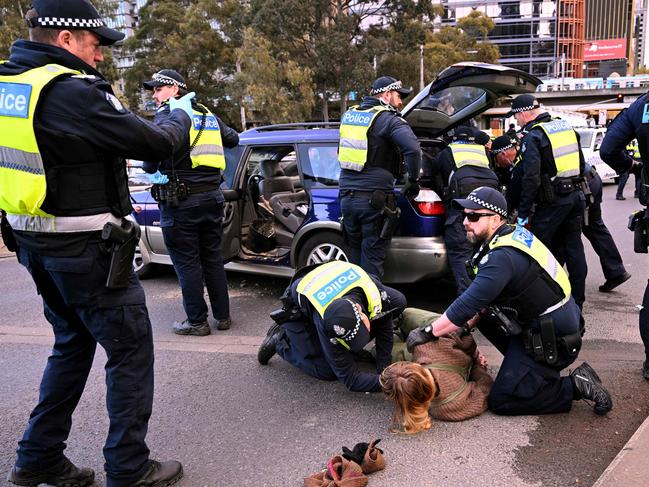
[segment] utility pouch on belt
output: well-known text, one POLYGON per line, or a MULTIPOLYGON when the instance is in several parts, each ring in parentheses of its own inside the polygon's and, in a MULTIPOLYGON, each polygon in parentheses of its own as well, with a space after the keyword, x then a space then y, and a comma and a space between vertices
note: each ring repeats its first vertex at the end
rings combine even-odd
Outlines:
POLYGON ((555 334, 553 321, 551 317, 547 316, 540 316, 540 335, 542 343, 542 348, 544 360, 548 365, 552 365, 556 364, 558 359, 557 342, 555 334))
POLYGON ((134 253, 140 237, 140 228, 138 224, 130 220, 124 220, 121 226, 109 222, 104 225, 101 236, 104 241, 110 244, 111 260, 106 285, 110 289, 119 289, 127 287, 129 276, 132 270, 133 264, 134 253))
POLYGON ((13 231, 6 217, 6 213, 4 210, 0 210, 1 214, 0 219, 0 230, 1 234, 4 244, 9 251, 14 252, 17 250, 17 243, 14 236, 13 231))
POLYGON ((502 332, 507 336, 514 336, 519 335, 522 331, 520 324, 515 320, 510 318, 497 306, 490 306, 488 310, 490 317, 495 319, 494 321, 498 324, 502 332))
POLYGON ((649 230, 646 218, 646 210, 640 210, 633 213, 629 217, 628 228, 634 232, 634 253, 648 253, 649 239, 648 231, 649 230))
POLYGON ((172 177, 168 183, 163 185, 154 184, 151 188, 151 194, 154 200, 160 203, 166 204, 172 207, 177 207, 180 201, 183 201, 187 199, 189 195, 189 191, 185 183, 181 182, 176 175, 176 177, 172 177))
POLYGON ((380 231, 379 238, 385 240, 390 239, 394 233, 399 218, 401 213, 401 209, 397 207, 393 210, 386 205, 383 209, 383 214, 384 218, 382 227, 380 231))
POLYGON ((289 321, 295 321, 301 319, 303 315, 300 308, 291 296, 291 286, 289 286, 280 298, 283 308, 275 310, 270 313, 270 316, 278 325, 289 321))
POLYGON ((372 194, 369 201, 370 205, 377 210, 382 210, 386 206, 386 202, 387 196, 385 192, 380 190, 375 190, 372 194))
POLYGON ((542 174, 540 179, 541 181, 541 187, 542 201, 546 203, 550 203, 554 202, 555 197, 552 182, 548 174, 542 174))

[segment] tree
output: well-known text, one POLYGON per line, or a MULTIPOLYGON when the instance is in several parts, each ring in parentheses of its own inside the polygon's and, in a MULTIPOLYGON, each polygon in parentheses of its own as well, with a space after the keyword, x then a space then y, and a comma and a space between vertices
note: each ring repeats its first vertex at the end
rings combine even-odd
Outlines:
POLYGON ((126 93, 129 104, 132 109, 138 109, 141 99, 141 83, 159 70, 166 68, 175 69, 186 78, 189 89, 196 92, 199 100, 210 107, 219 106, 218 114, 228 122, 236 119, 236 107, 227 95, 226 86, 234 71, 234 54, 221 30, 216 28, 231 12, 238 2, 231 0, 220 2, 205 0, 155 0, 147 3, 140 11, 140 24, 133 37, 126 41, 124 48, 135 57, 134 66, 125 73, 126 93))
POLYGON ((21 38, 28 38, 28 30, 24 18, 25 14, 31 5, 31 0, 0 0, 0 59, 7 59, 9 55, 9 48, 14 41, 21 38))
POLYGON ((315 101, 313 88, 312 73, 308 68, 301 67, 284 53, 277 56, 272 55, 272 43, 251 28, 246 28, 243 33, 242 46, 236 51, 241 64, 241 72, 236 75, 233 85, 233 92, 249 112, 253 112, 260 118, 271 123, 293 122, 309 118, 315 101))
POLYGON ((437 32, 427 34, 427 41, 425 45, 425 78, 434 79, 441 70, 454 63, 465 61, 473 61, 489 63, 496 63, 500 56, 498 47, 488 42, 485 38, 495 25, 491 19, 481 12, 475 11, 466 17, 458 20, 457 27, 449 26, 444 26, 437 32))

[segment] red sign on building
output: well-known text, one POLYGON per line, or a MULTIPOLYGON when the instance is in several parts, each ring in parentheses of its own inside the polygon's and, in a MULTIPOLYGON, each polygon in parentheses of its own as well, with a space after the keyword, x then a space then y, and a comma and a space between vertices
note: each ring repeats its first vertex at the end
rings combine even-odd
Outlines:
POLYGON ((622 59, 627 57, 627 40, 624 38, 614 39, 585 41, 584 48, 584 61, 591 61, 617 59, 622 59))

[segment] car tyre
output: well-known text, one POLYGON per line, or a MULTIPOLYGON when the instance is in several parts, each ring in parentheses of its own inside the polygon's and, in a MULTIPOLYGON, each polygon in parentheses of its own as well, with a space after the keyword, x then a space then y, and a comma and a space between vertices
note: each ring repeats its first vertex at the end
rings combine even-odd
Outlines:
POLYGON ((330 231, 320 232, 308 238, 301 247, 298 258, 298 269, 308 265, 317 264, 327 262, 333 260, 340 260, 349 261, 351 256, 350 247, 345 243, 342 234, 330 231))
POLYGON ((147 279, 153 276, 155 272, 155 264, 149 263, 145 263, 142 254, 139 244, 135 250, 133 261, 134 270, 139 279, 147 279))

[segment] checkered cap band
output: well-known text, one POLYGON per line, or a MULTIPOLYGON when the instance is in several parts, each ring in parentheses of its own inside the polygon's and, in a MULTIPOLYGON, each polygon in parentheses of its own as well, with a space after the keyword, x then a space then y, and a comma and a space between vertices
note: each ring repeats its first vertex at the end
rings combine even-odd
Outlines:
POLYGON ((466 199, 474 202, 486 209, 493 211, 507 219, 507 210, 479 198, 472 193, 468 195, 466 199))
POLYGON ((514 147, 513 143, 511 143, 507 145, 498 149, 492 149, 491 152, 493 154, 497 154, 505 151, 509 149, 514 147))
POLYGON ((538 104, 535 104, 531 105, 517 108, 513 108, 511 109, 511 113, 517 113, 534 110, 535 108, 539 108, 539 106, 538 104))
POLYGON ((44 27, 66 27, 82 29, 85 28, 97 28, 102 27, 106 24, 100 19, 83 19, 75 18, 53 17, 39 17, 36 19, 37 25, 44 27))
POLYGON ((187 85, 182 82, 165 75, 159 73, 155 73, 152 78, 154 81, 162 83, 166 85, 176 85, 184 89, 187 89, 187 85))
POLYGON ((394 91, 398 90, 402 88, 402 82, 400 81, 396 81, 384 87, 371 90, 370 95, 375 95, 383 92, 394 91))
POLYGON ((352 330, 342 337, 346 341, 352 341, 355 337, 358 332, 360 327, 362 323, 362 319, 354 302, 348 299, 344 299, 352 306, 356 321, 356 324, 353 330, 352 330))

